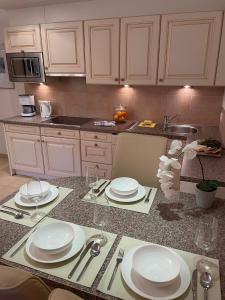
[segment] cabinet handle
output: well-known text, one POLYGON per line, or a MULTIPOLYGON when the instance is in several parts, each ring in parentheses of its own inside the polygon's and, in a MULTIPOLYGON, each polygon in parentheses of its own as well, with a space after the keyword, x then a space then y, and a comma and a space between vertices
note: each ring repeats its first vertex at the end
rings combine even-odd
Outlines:
POLYGON ((97 137, 99 136, 94 136, 95 139, 99 138, 97 137))
POLYGON ((120 80, 117 78, 113 79, 117 82, 120 80))
POLYGON ((126 80, 123 78, 121 78, 121 81, 124 82, 126 80))
POLYGON ((98 144, 94 144, 95 147, 98 147, 98 144))
POLYGON ((46 70, 48 70, 48 67, 46 66, 43 68, 46 70))
POLYGON ((26 51, 22 50, 21 49, 21 53, 24 53, 26 51))
POLYGON ((63 133, 59 132, 56 134, 60 135, 63 133))
POLYGON ((39 139, 37 139, 37 142, 41 142, 41 140, 39 139))
POLYGON ((165 80, 161 78, 160 80, 159 78, 159 82, 163 82, 165 80))
POLYGON ((94 166, 98 169, 99 169, 99 165, 94 166))

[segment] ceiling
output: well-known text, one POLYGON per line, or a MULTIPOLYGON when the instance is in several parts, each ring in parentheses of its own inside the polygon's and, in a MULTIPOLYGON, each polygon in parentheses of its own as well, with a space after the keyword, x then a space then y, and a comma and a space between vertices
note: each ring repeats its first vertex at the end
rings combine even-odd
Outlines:
POLYGON ((0 9, 6 10, 24 8, 31 7, 35 7, 39 6, 56 4, 63 3, 76 2, 80 2, 89 1, 91 0, 0 0, 0 9))

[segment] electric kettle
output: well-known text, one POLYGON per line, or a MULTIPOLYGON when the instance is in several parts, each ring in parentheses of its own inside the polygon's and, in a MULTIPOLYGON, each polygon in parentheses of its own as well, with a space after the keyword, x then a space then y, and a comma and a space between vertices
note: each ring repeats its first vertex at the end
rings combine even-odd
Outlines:
POLYGON ((49 118, 51 116, 52 112, 51 102, 49 101, 43 100, 39 100, 40 111, 42 119, 43 118, 49 118))

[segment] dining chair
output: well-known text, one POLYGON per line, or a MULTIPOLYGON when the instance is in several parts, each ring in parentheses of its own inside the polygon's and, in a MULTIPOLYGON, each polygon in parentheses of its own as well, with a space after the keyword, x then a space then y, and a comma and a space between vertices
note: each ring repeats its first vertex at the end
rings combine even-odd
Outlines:
POLYGON ((159 165, 159 160, 160 156, 166 153, 167 143, 167 137, 149 135, 130 133, 120 133, 117 137, 116 145, 114 155, 112 170, 112 178, 123 177, 131 177, 137 180, 141 184, 145 186, 159 187, 159 182, 157 176, 157 172, 159 165))
POLYGON ((6 266, 0 265, 0 299, 5 300, 41 300, 83 300, 80 297, 66 290, 57 288, 53 290, 42 281, 39 277, 35 276, 28 272, 20 269, 6 266))

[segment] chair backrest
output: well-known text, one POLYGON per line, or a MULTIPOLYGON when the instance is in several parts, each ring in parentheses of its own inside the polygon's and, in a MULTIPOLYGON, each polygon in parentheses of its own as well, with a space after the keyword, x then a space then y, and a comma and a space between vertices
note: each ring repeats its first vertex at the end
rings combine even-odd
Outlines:
POLYGON ((131 177, 136 179, 141 184, 146 186, 159 187, 159 184, 157 176, 156 177, 159 164, 159 157, 166 153, 167 143, 167 138, 159 136, 146 135, 142 134, 126 133, 122 133, 118 135, 116 145, 112 170, 112 178, 121 177, 131 177))
POLYGON ((39 278, 25 271, 15 268, 8 267, 6 266, 0 265, 0 299, 5 300, 43 300, 47 300, 49 295, 51 291, 49 287, 39 278))

